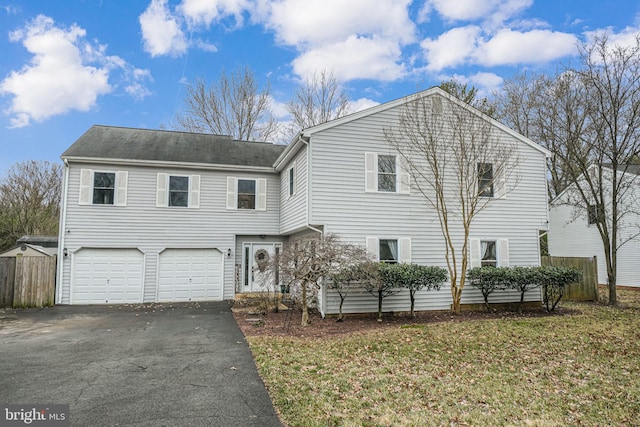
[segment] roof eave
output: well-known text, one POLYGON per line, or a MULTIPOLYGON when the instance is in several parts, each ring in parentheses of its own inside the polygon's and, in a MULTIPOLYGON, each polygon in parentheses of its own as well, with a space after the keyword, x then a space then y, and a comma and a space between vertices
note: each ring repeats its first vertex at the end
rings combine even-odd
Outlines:
POLYGON ((71 156, 61 156, 61 159, 67 162, 84 163, 90 163, 106 165, 141 166, 148 166, 170 168, 229 171, 255 172, 266 173, 276 173, 275 167, 269 166, 234 165, 226 164, 216 164, 208 163, 186 162, 165 161, 151 160, 102 158, 71 156))

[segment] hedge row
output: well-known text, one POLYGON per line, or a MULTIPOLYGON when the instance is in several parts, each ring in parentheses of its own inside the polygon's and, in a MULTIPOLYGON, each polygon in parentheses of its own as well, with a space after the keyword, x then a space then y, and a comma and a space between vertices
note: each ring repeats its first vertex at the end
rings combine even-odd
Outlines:
POLYGON ((480 290, 484 298, 485 304, 489 307, 489 295, 497 290, 505 290, 509 289, 519 291, 521 295, 520 302, 520 309, 524 300, 524 294, 528 291, 542 286, 543 302, 548 312, 553 311, 564 294, 564 290, 567 285, 581 280, 582 271, 572 268, 553 266, 541 266, 539 267, 477 267, 467 271, 467 278, 472 285, 480 290))

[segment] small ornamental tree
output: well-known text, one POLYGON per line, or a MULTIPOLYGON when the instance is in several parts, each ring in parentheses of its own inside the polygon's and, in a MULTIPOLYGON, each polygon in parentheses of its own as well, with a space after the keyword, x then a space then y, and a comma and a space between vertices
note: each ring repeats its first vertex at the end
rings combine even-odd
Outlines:
POLYGON ((338 322, 344 321, 343 308, 344 301, 351 290, 360 287, 375 276, 372 266, 374 264, 367 251, 359 247, 352 247, 356 251, 342 263, 338 267, 329 277, 326 288, 335 290, 338 294, 340 298, 338 322))
POLYGON ((363 270, 368 279, 364 282, 366 291, 378 298, 378 322, 382 322, 382 307, 383 299, 389 296, 393 295, 399 291, 398 285, 394 281, 391 272, 391 268, 392 264, 376 262, 372 262, 362 266, 363 270))
POLYGON ((320 283, 348 267, 369 259, 369 256, 364 248, 341 241, 336 234, 315 234, 293 239, 286 243, 281 254, 272 262, 270 269, 274 276, 277 272, 283 286, 293 289, 299 289, 299 302, 302 308, 302 325, 306 326, 310 321, 308 309, 309 305, 309 294, 320 287, 320 283))
POLYGON ((390 283, 394 283, 396 287, 408 289, 410 296, 410 312, 412 317, 415 317, 414 309, 416 292, 425 289, 429 290, 434 289, 439 290, 442 285, 447 279, 447 270, 439 267, 431 266, 426 266, 414 264, 401 263, 399 264, 388 264, 384 267, 385 273, 385 277, 390 283))
POLYGON ((480 290, 483 296, 486 308, 490 310, 488 299, 490 294, 497 290, 506 290, 509 286, 507 274, 509 268, 499 267, 476 267, 468 271, 467 276, 472 286, 480 290))
POLYGON ((573 268, 550 266, 539 267, 538 281, 539 279, 543 292, 543 303, 548 312, 553 311, 564 294, 565 287, 570 284, 581 280, 582 275, 581 271, 573 268))

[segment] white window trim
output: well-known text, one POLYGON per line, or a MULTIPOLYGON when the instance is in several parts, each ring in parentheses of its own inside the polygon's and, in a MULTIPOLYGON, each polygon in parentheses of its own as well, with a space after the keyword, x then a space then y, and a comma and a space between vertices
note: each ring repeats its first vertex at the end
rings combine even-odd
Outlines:
POLYGON ((267 211, 267 179, 265 178, 227 176, 227 191, 226 208, 229 210, 235 210, 248 212, 255 211, 267 211), (255 188, 256 194, 255 209, 239 209, 237 204, 238 192, 238 180, 252 180, 256 182, 255 188))
POLYGON ((398 263, 411 263, 412 242, 410 237, 393 237, 380 236, 376 237, 366 237, 366 248, 369 253, 374 256, 375 260, 380 261, 379 246, 380 240, 396 240, 398 243, 398 263))
POLYGON ((108 206, 126 206, 127 202, 128 171, 101 170, 85 169, 80 169, 80 176, 79 199, 79 205, 108 206), (114 204, 93 204, 94 178, 96 172, 99 173, 111 173, 115 174, 114 191, 114 204))
POLYGON ((396 188, 395 192, 386 192, 378 190, 378 156, 382 155, 375 152, 365 152, 365 192, 387 194, 410 194, 410 181, 409 166, 402 156, 398 154, 383 154, 385 155, 394 156, 396 160, 396 188))
POLYGON ((189 175, 169 173, 157 173, 156 200, 156 206, 177 209, 198 209, 200 206, 200 175, 189 175), (187 177, 189 181, 187 206, 169 206, 169 185, 170 177, 187 177))
POLYGON ((287 186, 286 190, 287 198, 291 198, 295 196, 297 192, 297 168, 295 162, 287 170, 287 177, 286 182, 287 186), (293 176, 293 189, 291 182, 293 176))
POLYGON ((509 239, 485 238, 472 238, 469 240, 470 250, 470 260, 471 268, 480 267, 482 262, 481 257, 481 241, 496 241, 496 255, 497 267, 509 267, 509 239))

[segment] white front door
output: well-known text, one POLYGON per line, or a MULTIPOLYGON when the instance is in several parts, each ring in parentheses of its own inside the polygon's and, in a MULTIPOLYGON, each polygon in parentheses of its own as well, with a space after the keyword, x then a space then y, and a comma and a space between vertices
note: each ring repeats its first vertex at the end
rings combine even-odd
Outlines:
POLYGON ((281 243, 243 243, 243 265, 242 292, 259 292, 274 291, 279 292, 279 289, 275 289, 274 285, 276 278, 273 269, 269 268, 275 257, 281 250, 281 243))

